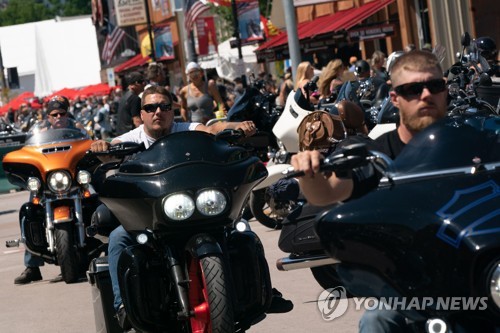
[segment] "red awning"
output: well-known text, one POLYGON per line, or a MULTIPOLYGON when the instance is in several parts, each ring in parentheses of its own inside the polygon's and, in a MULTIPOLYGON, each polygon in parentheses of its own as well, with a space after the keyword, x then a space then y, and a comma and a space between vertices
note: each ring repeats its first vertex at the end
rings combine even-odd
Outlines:
POLYGON ((33 92, 27 92, 27 91, 22 93, 15 97, 6 104, 1 107, 0 108, 0 115, 6 112, 11 108, 14 110, 18 110, 22 104, 27 103, 25 104, 30 103, 32 108, 37 109, 41 108, 41 105, 38 100, 35 96, 33 92))
POLYGON ((100 84, 90 85, 86 87, 85 87, 78 91, 78 95, 86 97, 91 96, 100 96, 109 95, 109 94, 114 87, 110 87, 107 83, 98 83, 100 84))
MULTIPOLYGON (((318 17, 312 21, 298 23, 297 30, 299 40, 311 38, 320 35, 335 32, 341 30, 347 30, 358 24, 389 4, 396 0, 380 0, 370 2, 360 7, 357 7, 342 11, 337 12, 333 14, 318 17)), ((288 43, 287 32, 283 32, 262 44, 256 49, 257 52, 284 45, 288 43)))
POLYGON ((118 65, 114 68, 114 73, 118 73, 137 67, 141 66, 149 62, 151 58, 149 56, 145 57, 144 57, 139 52, 139 54, 118 65))
POLYGON ((66 97, 71 100, 75 98, 76 96, 80 94, 80 91, 75 89, 69 88, 64 88, 62 89, 52 93, 51 95, 45 97, 44 100, 49 101, 52 97, 57 96, 62 96, 66 97))

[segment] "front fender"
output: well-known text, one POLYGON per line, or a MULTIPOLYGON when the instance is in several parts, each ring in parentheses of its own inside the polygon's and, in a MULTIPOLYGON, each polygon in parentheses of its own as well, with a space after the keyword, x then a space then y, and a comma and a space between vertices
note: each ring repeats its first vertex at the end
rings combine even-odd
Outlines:
POLYGON ((186 250, 190 252, 191 256, 198 259, 211 255, 222 255, 222 250, 219 244, 216 239, 212 236, 208 234, 197 234, 190 238, 186 245, 186 250))

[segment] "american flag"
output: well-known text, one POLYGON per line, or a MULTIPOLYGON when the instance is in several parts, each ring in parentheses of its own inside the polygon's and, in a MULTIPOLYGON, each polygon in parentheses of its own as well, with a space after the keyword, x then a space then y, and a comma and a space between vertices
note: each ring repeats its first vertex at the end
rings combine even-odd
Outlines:
POLYGON ((185 28, 187 32, 191 31, 193 24, 199 16, 211 8, 198 0, 184 0, 185 24, 185 28))
POLYGON ((106 37, 106 41, 103 47, 101 58, 109 64, 114 56, 116 49, 122 40, 125 36, 125 31, 119 27, 115 27, 114 28, 112 24, 108 24, 110 31, 106 37))

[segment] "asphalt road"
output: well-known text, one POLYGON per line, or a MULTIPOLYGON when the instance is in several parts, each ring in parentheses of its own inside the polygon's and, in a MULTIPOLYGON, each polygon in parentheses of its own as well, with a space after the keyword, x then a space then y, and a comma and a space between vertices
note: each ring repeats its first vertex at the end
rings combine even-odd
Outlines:
MULTIPOLYGON (((29 197, 25 191, 16 193, 0 195, 0 332, 60 333, 84 333, 95 332, 95 324, 91 296, 91 285, 85 281, 69 285, 62 282, 51 282, 59 273, 59 266, 47 265, 41 268, 43 281, 21 286, 13 285, 13 281, 24 269, 23 260, 24 248, 5 248, 5 241, 19 237, 18 215, 20 206, 29 197)), ((354 303, 350 300, 349 307, 344 315, 331 321, 325 321, 318 309, 317 300, 323 289, 317 284, 309 270, 300 270, 288 272, 277 271, 275 263, 277 259, 285 255, 277 246, 279 231, 270 230, 253 220, 250 226, 260 237, 264 244, 274 286, 287 298, 293 301, 295 309, 285 314, 270 314, 262 321, 251 328, 248 332, 285 332, 290 333, 311 332, 357 332, 357 324, 363 312, 354 310, 354 303)))

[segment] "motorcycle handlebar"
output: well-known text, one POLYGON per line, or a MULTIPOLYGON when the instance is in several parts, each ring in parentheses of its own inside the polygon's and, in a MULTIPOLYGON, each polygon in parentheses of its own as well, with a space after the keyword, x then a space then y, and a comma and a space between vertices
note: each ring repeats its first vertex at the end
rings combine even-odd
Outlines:
MULTIPOLYGON (((343 147, 341 152, 330 156, 321 161, 320 168, 320 173, 335 172, 337 176, 346 174, 353 170, 353 169, 367 165, 371 163, 379 172, 383 173, 389 166, 391 162, 390 158, 383 154, 378 152, 368 150, 365 144, 360 143, 354 144, 343 147)), ((296 171, 291 167, 282 172, 286 179, 305 176, 303 171, 296 171)))
POLYGON ((87 155, 102 156, 109 156, 122 157, 134 154, 145 150, 145 147, 143 143, 139 144, 131 142, 123 142, 110 146, 108 150, 104 151, 96 152, 90 151, 92 150, 87 151, 87 155))

